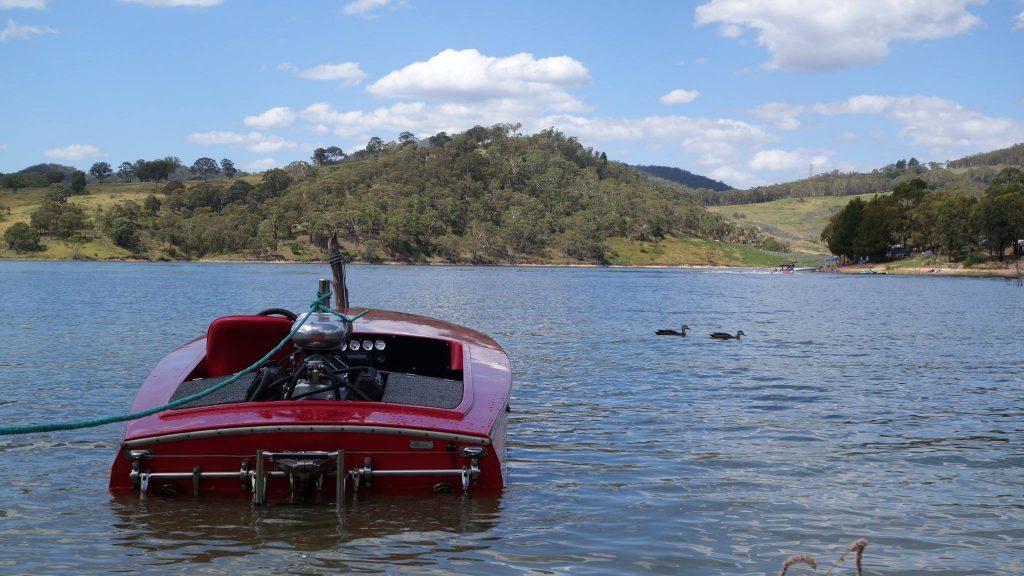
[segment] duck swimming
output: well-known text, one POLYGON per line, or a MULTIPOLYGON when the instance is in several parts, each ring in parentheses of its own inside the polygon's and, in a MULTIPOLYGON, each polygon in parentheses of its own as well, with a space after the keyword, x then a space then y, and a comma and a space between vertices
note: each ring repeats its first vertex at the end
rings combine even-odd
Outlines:
POLYGON ((720 339, 724 340, 735 339, 739 340, 739 339, 746 334, 740 329, 735 335, 730 334, 726 332, 719 332, 711 333, 710 337, 714 339, 720 339))
POLYGON ((686 331, 691 329, 687 325, 683 324, 680 331, 676 331, 671 329, 659 329, 656 331, 656 335, 665 335, 682 336, 686 336, 686 331))

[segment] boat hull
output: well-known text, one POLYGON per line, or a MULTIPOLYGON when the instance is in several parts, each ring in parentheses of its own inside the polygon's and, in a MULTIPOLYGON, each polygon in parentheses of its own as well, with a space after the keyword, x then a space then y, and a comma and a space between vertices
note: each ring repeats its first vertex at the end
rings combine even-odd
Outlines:
MULTIPOLYGON (((448 366, 462 374, 462 398, 445 408, 379 402, 312 400, 226 403, 169 410, 128 423, 123 441, 111 469, 109 489, 116 493, 131 491, 244 495, 262 503, 285 495, 305 498, 320 493, 341 497, 357 490, 379 492, 498 491, 505 485, 507 470, 505 439, 511 372, 505 352, 489 337, 461 326, 399 313, 373 311, 359 321, 355 337, 433 338, 447 342, 448 366)), ((137 396, 133 412, 165 404, 181 383, 205 377, 207 344, 202 337, 172 352, 157 365, 137 396)))

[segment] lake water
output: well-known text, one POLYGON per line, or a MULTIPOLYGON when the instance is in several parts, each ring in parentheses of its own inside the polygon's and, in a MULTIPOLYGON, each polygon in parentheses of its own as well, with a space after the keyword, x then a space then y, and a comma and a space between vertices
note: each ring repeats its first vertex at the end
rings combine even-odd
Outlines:
MULTIPOLYGON (((256 511, 243 500, 110 496, 105 486, 123 426, 0 438, 0 574, 130 573, 267 574, 411 573, 416 574, 775 574, 788 555, 808 552, 826 567, 858 536, 870 540, 863 563, 867 574, 1022 574, 1024 565, 1024 289, 1004 280, 763 273, 758 271, 350 266, 352 303, 445 318, 490 333, 507 349, 515 369, 508 440, 512 465, 509 485, 499 498, 442 494, 414 499, 362 495, 340 515, 320 505, 275 505, 256 511), (687 338, 653 336, 656 328, 676 328, 684 322, 694 329, 687 338), (743 341, 711 341, 710 331, 745 331, 743 341)), ((84 419, 127 411, 140 383, 163 354, 201 333, 215 316, 279 307, 304 310, 314 296, 317 278, 329 276, 327 265, 163 264, 0 261, 0 421, 7 425, 84 419)), ((853 573, 848 559, 840 573, 853 573)))

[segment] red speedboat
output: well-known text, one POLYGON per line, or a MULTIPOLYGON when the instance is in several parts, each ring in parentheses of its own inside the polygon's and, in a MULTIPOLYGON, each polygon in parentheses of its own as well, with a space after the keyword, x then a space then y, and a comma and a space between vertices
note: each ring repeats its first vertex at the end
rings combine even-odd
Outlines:
MULTIPOLYGON (((341 503, 353 491, 491 491, 503 488, 507 474, 505 440, 511 373, 508 357, 494 339, 474 330, 435 319, 396 312, 346 308, 344 314, 365 314, 351 323, 324 309, 297 316, 275 308, 256 315, 219 317, 210 324, 207 334, 176 349, 158 363, 138 393, 131 411, 142 412, 221 386, 217 391, 172 409, 129 422, 110 473, 111 492, 246 494, 258 505, 274 499, 325 498, 341 503), (225 381, 264 357, 284 340, 285 344, 257 369, 224 386, 225 381)), ((321 294, 329 284, 321 280, 321 294)))

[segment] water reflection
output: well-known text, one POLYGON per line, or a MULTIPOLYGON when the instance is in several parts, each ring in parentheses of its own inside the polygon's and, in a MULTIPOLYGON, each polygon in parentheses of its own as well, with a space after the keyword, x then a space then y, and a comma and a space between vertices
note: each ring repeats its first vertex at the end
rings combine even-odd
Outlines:
POLYGON ((245 557, 266 554, 303 558, 311 566, 351 570, 364 563, 381 563, 385 565, 434 565, 439 546, 452 556, 452 561, 465 554, 472 555, 487 547, 486 540, 473 536, 490 531, 501 516, 501 496, 451 494, 377 497, 369 493, 350 496, 342 510, 335 510, 333 503, 273 504, 264 508, 255 508, 244 498, 124 496, 110 499, 110 508, 117 518, 114 524, 117 545, 126 549, 126 555, 143 558, 146 565, 245 563, 245 557))

